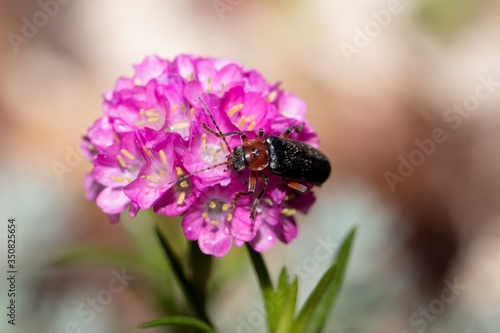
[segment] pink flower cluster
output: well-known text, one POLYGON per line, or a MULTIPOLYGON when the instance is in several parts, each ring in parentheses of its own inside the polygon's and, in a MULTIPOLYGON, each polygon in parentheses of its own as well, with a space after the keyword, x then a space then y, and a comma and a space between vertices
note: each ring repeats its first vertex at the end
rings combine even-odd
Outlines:
MULTIPOLYGON (((270 180, 253 221, 249 217, 253 196, 243 196, 233 208, 229 206, 236 192, 248 190, 249 170, 238 173, 220 166, 178 181, 182 176, 225 161, 228 151, 221 139, 210 134, 202 126, 202 122, 215 131, 215 127, 199 98, 207 104, 222 132, 242 131, 251 139, 256 137, 260 128, 264 129, 266 135, 279 135, 288 127, 305 123, 303 132, 291 134, 290 138, 304 142, 316 148, 318 144, 317 137, 305 118, 306 106, 301 99, 279 88, 279 84, 268 84, 261 74, 254 70, 246 70, 238 63, 229 60, 180 55, 171 62, 151 55, 135 67, 135 74, 130 78, 119 78, 113 91, 104 94, 104 114, 88 131, 82 142, 82 149, 94 167, 85 179, 86 196, 90 200, 96 200, 97 205, 108 215, 113 223, 118 222, 120 213, 127 209, 132 218, 141 210, 153 208, 156 213, 171 216, 183 215, 182 226, 187 239, 198 242, 203 253, 219 256, 225 255, 233 244, 240 246, 247 242, 257 251, 264 251, 272 247, 278 239, 286 244, 295 238, 298 231, 294 216, 297 211, 305 213, 315 200, 313 194, 298 195, 279 177, 264 171, 270 180)), ((226 138, 231 148, 241 145, 240 137, 235 136, 226 138)), ((257 192, 263 185, 258 183, 257 192)))

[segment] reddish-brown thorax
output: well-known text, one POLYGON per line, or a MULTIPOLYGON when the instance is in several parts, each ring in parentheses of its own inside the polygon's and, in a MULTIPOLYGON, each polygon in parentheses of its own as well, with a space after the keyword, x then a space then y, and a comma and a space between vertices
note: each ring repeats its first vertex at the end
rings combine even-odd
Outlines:
POLYGON ((268 166, 269 162, 268 154, 265 143, 261 139, 257 138, 257 139, 250 140, 245 144, 243 144, 243 150, 245 154, 245 158, 248 168, 253 171, 259 171, 263 170, 268 166))

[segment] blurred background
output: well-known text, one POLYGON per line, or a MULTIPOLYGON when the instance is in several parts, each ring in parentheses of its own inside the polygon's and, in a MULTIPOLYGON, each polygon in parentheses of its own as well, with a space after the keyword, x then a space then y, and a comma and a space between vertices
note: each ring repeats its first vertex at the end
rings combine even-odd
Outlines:
MULTIPOLYGON (((492 0, 315 0, 168 1, 162 0, 13 1, 0 0, 0 170, 1 254, 5 254, 8 217, 15 217, 18 223, 17 326, 8 325, 2 310, 0 332, 136 332, 135 325, 174 312, 186 313, 186 305, 152 234, 155 217, 146 213, 112 226, 94 203, 85 201, 82 180, 91 167, 78 150, 82 135, 101 114, 102 94, 111 89, 119 76, 132 76, 133 66, 151 53, 170 59, 181 53, 231 58, 262 72, 270 82, 283 81, 283 87, 307 101, 309 120, 320 136, 321 149, 332 160, 333 176, 317 193, 317 202, 308 216, 299 216, 300 234, 291 245, 278 245, 264 255, 275 280, 284 263, 300 280, 299 304, 303 302, 330 262, 315 255, 317 247, 335 248, 354 224, 360 226, 349 270, 327 332, 448 332, 481 333, 498 332, 500 325, 500 153, 500 2, 492 0), (111 299, 103 291, 122 270, 133 276, 111 299), (92 252, 95 247, 108 249, 106 257, 92 252), (107 301, 92 307, 95 298, 107 301), (67 260, 54 264, 64 252, 67 260)), ((215 275, 210 284, 211 299, 208 310, 220 332, 264 332, 255 278, 244 249, 233 248, 227 257, 215 260, 215 275)), ((0 308, 5 309, 7 283, 2 271, 0 308)), ((172 236, 181 232, 176 222, 167 227, 172 236)), ((6 267, 6 256, 1 257, 2 267, 6 267)))

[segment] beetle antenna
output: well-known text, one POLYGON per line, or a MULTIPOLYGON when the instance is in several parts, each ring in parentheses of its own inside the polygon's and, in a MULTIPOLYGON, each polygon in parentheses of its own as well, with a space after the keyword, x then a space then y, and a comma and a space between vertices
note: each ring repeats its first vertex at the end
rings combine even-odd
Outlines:
POLYGON ((206 104, 202 99, 200 96, 199 99, 204 106, 216 128, 218 133, 224 142, 226 147, 227 147, 229 153, 233 152, 232 151, 224 135, 215 121, 215 120, 211 112, 206 104))
POLYGON ((194 175, 217 167, 231 165, 231 162, 229 161, 225 161, 227 162, 222 162, 208 167, 194 172, 186 175, 184 175, 174 180, 169 182, 168 184, 171 184, 177 182, 182 181, 189 178, 194 175))

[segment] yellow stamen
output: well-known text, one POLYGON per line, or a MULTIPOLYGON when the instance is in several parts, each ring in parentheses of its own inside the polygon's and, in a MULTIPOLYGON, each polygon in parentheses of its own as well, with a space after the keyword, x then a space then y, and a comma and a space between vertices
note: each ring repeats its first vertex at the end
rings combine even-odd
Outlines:
POLYGON ((186 192, 183 191, 179 193, 179 198, 178 196, 177 204, 180 205, 184 202, 186 196, 186 192))
POLYGON ((188 182, 185 180, 180 183, 180 187, 184 188, 188 188, 189 186, 188 182))
POLYGON ((219 143, 220 145, 220 150, 221 148, 224 153, 226 152, 226 145, 221 142, 219 143))
POLYGON ((143 147, 144 152, 150 157, 154 157, 153 156, 149 148, 145 147, 143 147))
POLYGON ((230 110, 228 112, 229 116, 231 117, 237 112, 243 108, 245 106, 241 103, 239 104, 238 104, 230 108, 230 110))
POLYGON ((158 182, 158 178, 152 175, 147 175, 146 178, 147 179, 153 182, 158 182))
POLYGON ((143 120, 139 120, 134 123, 134 124, 139 127, 140 126, 144 125, 145 123, 145 121, 143 120))
POLYGON ((255 120, 254 122, 253 120, 249 126, 248 125, 248 130, 251 131, 255 128, 256 124, 255 120))
POLYGON ((207 212, 203 212, 202 215, 203 218, 206 219, 209 217, 208 213, 207 212))
POLYGON ((164 170, 160 170, 159 173, 160 176, 164 178, 166 178, 167 174, 168 173, 164 170))
POLYGON ((98 151, 95 145, 91 144, 89 146, 89 150, 93 152, 98 152, 98 151))
POLYGON ((273 206, 273 203, 271 199, 267 198, 264 199, 264 200, 268 205, 273 206))
POLYGON ((207 92, 210 92, 212 89, 212 81, 211 77, 208 77, 208 79, 207 92))
POLYGON ((232 212, 231 214, 230 212, 227 216, 227 219, 225 219, 229 222, 231 222, 233 218, 232 212))
POLYGON ((190 111, 190 117, 193 118, 195 110, 195 108, 191 108, 190 111))
POLYGON ((267 97, 267 101, 270 102, 274 101, 274 99, 275 99, 277 95, 277 91, 275 90, 271 92, 267 97))
POLYGON ((181 177, 184 173, 182 169, 180 167, 176 167, 176 175, 177 177, 181 177))
POLYGON ((134 165, 130 165, 129 168, 131 171, 136 171, 137 169, 134 165))
POLYGON ((160 158, 162 163, 166 165, 168 161, 167 160, 166 154, 165 154, 164 150, 160 150, 159 153, 160 158))
POLYGON ((145 115, 145 110, 143 109, 142 108, 139 112, 140 115, 143 116, 145 115))
POLYGON ((131 183, 132 181, 132 179, 128 177, 126 177, 125 180, 127 183, 131 183))
POLYGON ((181 108, 181 109, 184 114, 187 110, 186 106, 183 104, 182 103, 181 108))
POLYGON ((159 119, 159 117, 150 117, 146 120, 148 120, 148 122, 153 123, 158 121, 159 119))
POLYGON ((126 165, 126 163, 121 155, 119 155, 118 154, 117 159, 122 167, 125 167, 126 165))
POLYGON ((216 203, 213 201, 211 201, 209 205, 209 208, 214 209, 217 207, 216 203))
POLYGON ((172 114, 173 116, 176 112, 178 108, 178 104, 174 104, 172 107, 172 112, 171 110, 172 114))
POLYGON ((183 122, 181 123, 173 124, 170 128, 171 130, 175 130, 182 129, 188 127, 189 127, 189 123, 187 122, 183 122))
POLYGON ((222 208, 223 211, 227 211, 229 209, 230 205, 231 204, 227 204, 227 203, 223 205, 222 208))
POLYGON ((125 149, 121 149, 120 151, 123 155, 131 160, 134 160, 135 158, 135 156, 130 153, 130 152, 125 149))
POLYGON ((145 112, 147 116, 154 117, 158 117, 159 115, 156 111, 151 109, 152 110, 148 110, 145 112))
POLYGON ((212 221, 211 219, 210 224, 216 226, 220 224, 219 221, 213 220, 212 221))
POLYGON ((116 176, 112 176, 112 180, 116 181, 117 182, 122 183, 124 182, 124 178, 122 177, 116 176))
POLYGON ((203 152, 206 152, 207 149, 206 144, 207 134, 205 133, 203 133, 201 137, 202 149, 203 152))
POLYGON ((241 116, 241 117, 238 123, 238 127, 240 127, 241 128, 244 124, 246 122, 246 118, 245 116, 241 116))
POLYGON ((120 142, 121 141, 117 133, 115 132, 113 132, 114 139, 116 142, 120 142))
POLYGON ((282 209, 281 213, 286 216, 292 216, 296 214, 296 210, 295 209, 285 208, 283 209, 282 209))
POLYGON ((225 89, 225 85, 224 82, 221 82, 221 90, 224 90, 225 89))

